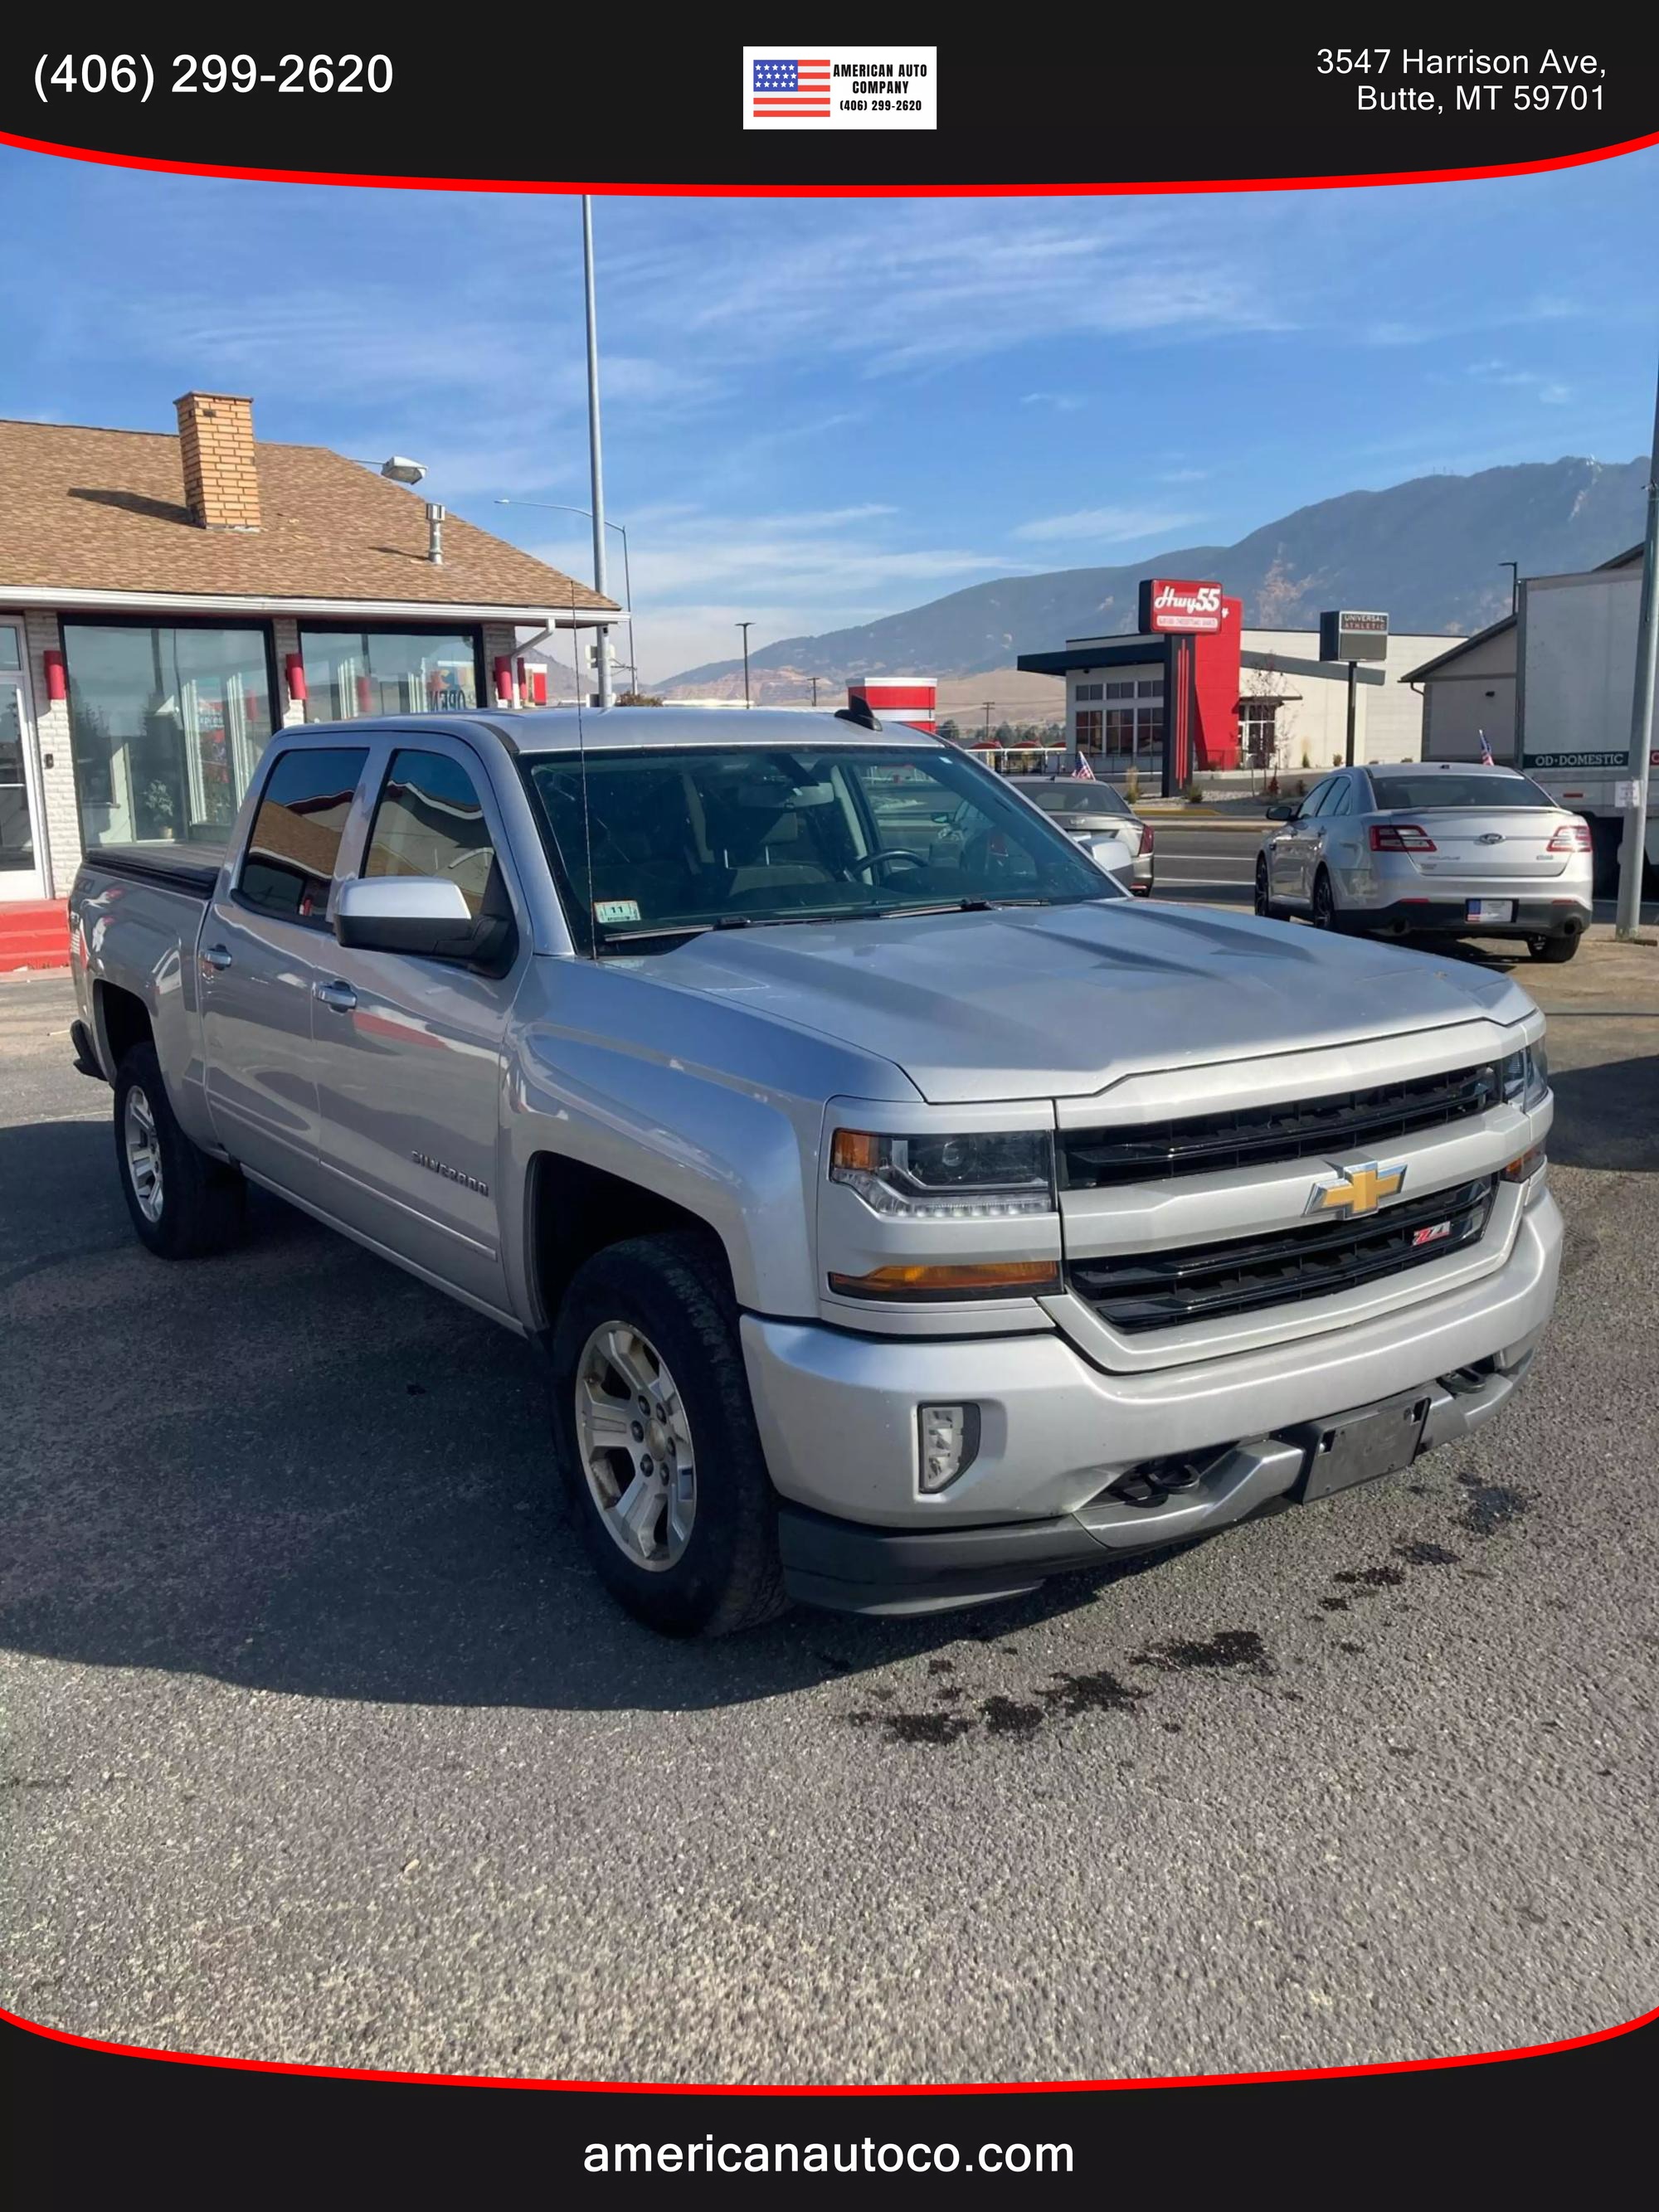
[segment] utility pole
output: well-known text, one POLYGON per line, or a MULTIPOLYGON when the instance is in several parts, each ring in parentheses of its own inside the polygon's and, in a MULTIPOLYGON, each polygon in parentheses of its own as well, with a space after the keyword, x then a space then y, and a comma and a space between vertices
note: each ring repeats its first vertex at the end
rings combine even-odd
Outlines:
MULTIPOLYGON (((599 595, 606 597, 606 551, 592 212, 592 195, 583 194, 581 204, 586 310, 594 586, 599 595)), ((597 688, 596 704, 604 710, 612 703, 609 633, 603 622, 597 626, 596 661, 597 688)))
POLYGON ((1511 600, 1510 613, 1512 617, 1518 612, 1518 562, 1514 561, 1503 561, 1498 564, 1500 568, 1508 569, 1511 575, 1511 600))
POLYGON ((1650 763, 1655 735, 1656 674, 1659 672, 1659 609, 1656 609, 1656 573, 1659 567, 1659 390, 1656 386, 1655 426, 1650 448, 1647 488, 1644 559, 1637 645, 1629 780, 1621 852, 1616 936, 1623 941, 1638 939, 1650 763))
POLYGON ((811 702, 813 708, 817 708, 818 702, 818 688, 819 679, 816 675, 810 678, 811 688, 811 702))
POLYGON ((743 635, 744 688, 744 704, 746 708, 751 705, 750 691, 749 647, 749 632, 751 626, 750 621, 745 620, 736 623, 743 635))

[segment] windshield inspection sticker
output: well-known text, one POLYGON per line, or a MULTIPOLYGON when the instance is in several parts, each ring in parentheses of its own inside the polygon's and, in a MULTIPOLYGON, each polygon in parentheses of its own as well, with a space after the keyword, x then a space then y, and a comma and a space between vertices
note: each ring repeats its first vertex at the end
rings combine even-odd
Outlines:
POLYGON ((594 902, 593 908, 594 917, 600 924, 608 926, 625 923, 636 923, 641 919, 641 909, 637 901, 631 899, 612 899, 594 902))
POLYGON ((885 46, 872 48, 818 46, 803 58, 791 47, 745 46, 743 50, 744 130, 933 130, 937 128, 937 49, 933 46, 885 46))

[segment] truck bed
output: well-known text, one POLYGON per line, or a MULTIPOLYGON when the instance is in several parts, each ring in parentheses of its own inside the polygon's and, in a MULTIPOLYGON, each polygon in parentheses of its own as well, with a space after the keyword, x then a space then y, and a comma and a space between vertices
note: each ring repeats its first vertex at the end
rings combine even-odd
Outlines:
POLYGON ((94 848, 85 855, 84 866, 156 885, 205 901, 213 894, 227 848, 221 845, 193 842, 185 847, 161 845, 108 845, 94 848))

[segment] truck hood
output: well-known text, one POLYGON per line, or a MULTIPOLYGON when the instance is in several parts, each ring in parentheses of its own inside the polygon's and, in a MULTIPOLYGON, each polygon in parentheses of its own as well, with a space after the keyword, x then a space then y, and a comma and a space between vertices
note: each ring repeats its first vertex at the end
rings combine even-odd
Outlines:
POLYGON ((1531 1011, 1531 1001, 1505 975, 1461 961, 1255 918, 1128 901, 712 933, 648 962, 652 981, 744 1007, 878 1054, 901 1067, 928 1101, 944 1103, 1091 1095, 1127 1073, 1419 1031, 1483 1017, 1514 1023, 1531 1011))

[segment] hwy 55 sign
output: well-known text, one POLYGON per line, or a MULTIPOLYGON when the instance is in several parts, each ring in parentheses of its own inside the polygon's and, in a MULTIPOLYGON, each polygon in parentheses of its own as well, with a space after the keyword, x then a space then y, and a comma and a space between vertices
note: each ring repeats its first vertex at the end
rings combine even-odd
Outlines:
POLYGON ((1223 622, 1222 588, 1218 582, 1150 577, 1140 582, 1138 624, 1140 634, 1216 632, 1223 622))

